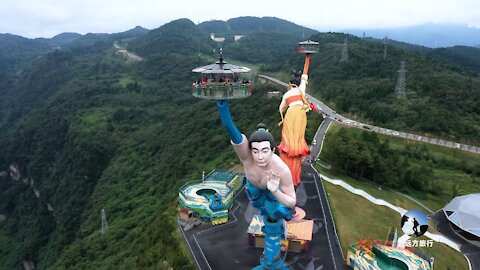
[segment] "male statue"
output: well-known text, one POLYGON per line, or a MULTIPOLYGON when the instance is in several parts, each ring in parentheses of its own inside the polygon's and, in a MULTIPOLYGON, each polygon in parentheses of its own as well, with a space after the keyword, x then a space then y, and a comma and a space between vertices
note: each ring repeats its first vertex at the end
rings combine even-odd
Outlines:
POLYGON ((274 153, 274 138, 268 130, 263 124, 259 124, 256 131, 252 133, 248 141, 245 135, 241 134, 232 121, 229 109, 228 102, 224 100, 218 100, 217 105, 222 123, 226 129, 230 136, 233 147, 243 165, 247 181, 246 187, 248 196, 253 206, 260 210, 261 214, 273 221, 281 219, 289 220, 293 218, 296 196, 292 180, 292 176, 289 168, 278 155, 274 153))

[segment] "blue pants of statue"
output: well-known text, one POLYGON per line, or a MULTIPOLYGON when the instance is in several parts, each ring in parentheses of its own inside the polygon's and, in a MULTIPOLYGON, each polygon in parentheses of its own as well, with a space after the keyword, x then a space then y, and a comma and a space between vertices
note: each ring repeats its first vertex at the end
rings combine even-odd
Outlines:
POLYGON ((290 220, 294 217, 294 209, 286 207, 277 201, 273 194, 267 189, 261 189, 256 187, 247 180, 246 186, 247 188, 247 195, 252 204, 255 208, 259 209, 261 214, 271 218, 277 219, 281 219, 290 220))
MULTIPOLYGON (((285 239, 285 233, 282 219, 289 220, 293 219, 293 209, 288 208, 278 202, 270 191, 257 188, 247 180, 246 188, 248 197, 254 207, 260 210, 264 220, 265 225, 262 230, 265 234, 265 245, 264 254, 260 260, 260 265, 254 268, 254 270, 277 269, 288 270, 288 268, 283 265, 283 260, 280 254, 280 237, 285 239)), ((229 134, 233 143, 238 144, 242 142, 243 137, 234 124, 231 118, 227 101, 223 100, 218 100, 217 105, 222 123, 229 134)))

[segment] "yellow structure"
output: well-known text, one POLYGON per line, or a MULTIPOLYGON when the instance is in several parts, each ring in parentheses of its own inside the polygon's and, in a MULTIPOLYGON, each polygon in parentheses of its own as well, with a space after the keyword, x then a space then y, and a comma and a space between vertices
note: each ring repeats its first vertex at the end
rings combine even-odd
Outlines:
MULTIPOLYGON (((305 251, 308 247, 312 239, 313 231, 313 226, 314 222, 311 220, 306 220, 303 219, 299 220, 294 220, 287 222, 287 237, 285 240, 281 240, 281 244, 284 249, 293 252, 300 252, 305 251)), ((260 248, 264 247, 265 242, 264 238, 265 236, 261 229, 264 225, 262 217, 259 215, 255 215, 252 220, 246 232, 249 234, 249 244, 256 247, 260 248)))

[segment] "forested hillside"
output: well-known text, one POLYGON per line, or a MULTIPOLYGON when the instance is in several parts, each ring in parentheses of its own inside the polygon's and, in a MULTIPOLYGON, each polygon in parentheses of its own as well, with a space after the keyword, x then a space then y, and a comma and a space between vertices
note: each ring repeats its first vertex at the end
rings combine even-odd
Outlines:
POLYGON ((15 72, 20 69, 25 68, 37 57, 45 53, 49 50, 49 46, 38 41, 32 40, 18 36, 9 34, 0 34, 0 94, 3 93, 6 86, 15 75, 15 72))
POLYGON ((480 48, 471 47, 463 46, 454 46, 456 47, 445 48, 441 48, 435 49, 427 53, 428 56, 457 64, 460 66, 465 67, 472 70, 478 74, 480 71, 480 48))
MULTIPOLYGON (((284 59, 287 55, 291 54, 292 50, 298 45, 298 38, 287 34, 268 32, 267 33, 259 32, 248 35, 238 42, 227 43, 225 46, 225 50, 228 54, 237 59, 245 59, 252 63, 258 64, 262 66, 278 59, 284 59)), ((288 70, 284 71, 288 73, 288 70)))

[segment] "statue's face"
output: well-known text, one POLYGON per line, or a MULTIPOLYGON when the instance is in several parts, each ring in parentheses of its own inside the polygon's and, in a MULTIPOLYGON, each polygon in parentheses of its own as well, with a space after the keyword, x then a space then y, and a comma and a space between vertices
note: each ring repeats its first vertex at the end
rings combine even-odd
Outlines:
POLYGON ((270 161, 273 154, 269 141, 265 141, 261 142, 252 142, 251 145, 251 152, 254 160, 257 166, 262 167, 264 167, 268 165, 270 161))

